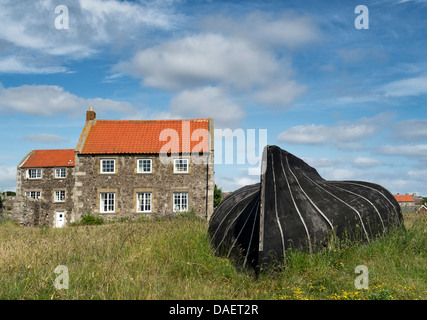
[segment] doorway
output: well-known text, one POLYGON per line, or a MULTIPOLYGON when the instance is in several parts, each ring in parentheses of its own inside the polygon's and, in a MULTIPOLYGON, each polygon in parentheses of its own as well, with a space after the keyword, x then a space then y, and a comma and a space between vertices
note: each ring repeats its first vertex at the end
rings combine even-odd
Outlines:
POLYGON ((55 227, 57 228, 61 228, 65 226, 65 212, 63 211, 59 211, 55 212, 55 227))

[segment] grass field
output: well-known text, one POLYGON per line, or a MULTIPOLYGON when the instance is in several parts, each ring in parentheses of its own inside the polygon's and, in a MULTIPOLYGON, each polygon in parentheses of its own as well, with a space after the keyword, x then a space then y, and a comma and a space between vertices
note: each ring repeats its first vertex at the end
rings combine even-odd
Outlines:
POLYGON ((251 271, 237 271, 229 260, 214 256, 211 251, 207 234, 208 223, 191 216, 164 219, 112 223, 95 226, 77 226, 58 229, 41 227, 25 228, 4 220, 0 226, 0 299, 226 299, 251 299, 255 300, 276 299, 427 299, 426 215, 405 214, 406 231, 397 230, 368 244, 351 245, 341 242, 333 242, 329 248, 314 254, 288 252, 284 264, 273 269, 264 271, 257 279, 251 271), (366 265, 369 271, 369 288, 356 290, 354 282, 357 276, 354 269, 359 265, 366 265), (69 281, 68 289, 56 289, 54 283, 58 275, 53 272, 59 264, 68 267, 69 281))

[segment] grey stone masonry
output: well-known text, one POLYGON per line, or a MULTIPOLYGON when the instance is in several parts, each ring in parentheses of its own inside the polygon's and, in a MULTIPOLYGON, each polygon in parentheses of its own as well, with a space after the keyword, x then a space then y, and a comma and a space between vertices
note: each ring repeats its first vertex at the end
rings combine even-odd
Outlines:
POLYGON ((194 209, 201 217, 208 219, 212 213, 213 197, 213 165, 204 160, 199 163, 192 163, 190 155, 181 155, 177 157, 172 157, 169 164, 163 164, 158 154, 145 155, 141 154, 123 155, 92 155, 80 154, 76 157, 75 178, 75 187, 73 193, 73 200, 75 204, 73 220, 79 220, 82 214, 90 213, 102 216, 107 219, 125 217, 133 217, 139 215, 151 215, 172 213, 174 206, 174 193, 186 193, 188 197, 188 210, 194 209), (138 212, 137 203, 137 193, 151 193, 151 212, 138 212), (114 193, 114 212, 102 212, 101 193, 114 193), (174 173, 173 158, 189 159, 189 168, 188 173, 174 173), (115 163, 115 173, 101 173, 101 163, 102 159, 113 159, 115 163), (152 167, 151 173, 138 173, 138 159, 151 159, 152 167))

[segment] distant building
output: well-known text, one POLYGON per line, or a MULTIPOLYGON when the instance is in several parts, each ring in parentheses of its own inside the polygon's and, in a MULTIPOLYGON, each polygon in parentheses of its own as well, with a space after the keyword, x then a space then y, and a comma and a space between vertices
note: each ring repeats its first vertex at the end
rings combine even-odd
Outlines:
POLYGON ((414 201, 414 205, 420 205, 423 200, 423 197, 419 196, 415 193, 414 194, 413 192, 412 197, 414 201))
POLYGON ((406 206, 414 206, 415 204, 413 197, 407 193, 404 195, 400 195, 398 192, 396 196, 395 194, 394 196, 398 202, 401 207, 406 206))

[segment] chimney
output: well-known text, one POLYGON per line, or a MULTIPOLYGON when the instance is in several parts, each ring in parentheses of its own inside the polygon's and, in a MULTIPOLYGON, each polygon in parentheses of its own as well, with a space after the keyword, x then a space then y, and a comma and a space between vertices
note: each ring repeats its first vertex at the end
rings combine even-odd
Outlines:
POLYGON ((91 107, 90 106, 89 111, 86 112, 86 121, 88 121, 95 120, 96 118, 96 114, 93 110, 93 107, 91 107))

